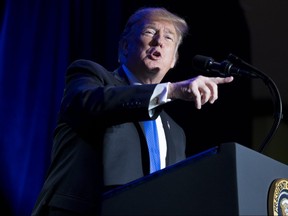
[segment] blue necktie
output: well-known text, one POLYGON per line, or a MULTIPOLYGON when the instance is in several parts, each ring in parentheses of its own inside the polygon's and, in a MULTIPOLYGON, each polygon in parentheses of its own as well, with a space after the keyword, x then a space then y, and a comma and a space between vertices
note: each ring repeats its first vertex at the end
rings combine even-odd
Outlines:
POLYGON ((148 145, 150 160, 150 173, 160 170, 160 155, 159 151, 158 134, 155 120, 151 120, 149 121, 144 121, 143 123, 146 135, 146 137, 148 145))

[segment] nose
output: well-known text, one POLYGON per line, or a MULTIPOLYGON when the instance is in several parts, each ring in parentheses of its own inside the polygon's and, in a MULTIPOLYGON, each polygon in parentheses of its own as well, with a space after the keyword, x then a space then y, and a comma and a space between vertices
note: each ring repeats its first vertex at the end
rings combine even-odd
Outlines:
POLYGON ((158 46, 162 47, 163 45, 163 36, 160 35, 162 34, 157 33, 159 34, 155 34, 153 40, 153 44, 154 46, 158 46))

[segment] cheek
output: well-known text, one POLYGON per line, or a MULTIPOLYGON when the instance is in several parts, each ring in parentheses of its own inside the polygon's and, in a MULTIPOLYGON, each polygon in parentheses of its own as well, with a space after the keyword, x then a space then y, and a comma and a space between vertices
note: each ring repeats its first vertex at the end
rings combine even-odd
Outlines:
POLYGON ((138 39, 139 40, 135 40, 129 43, 128 48, 128 53, 133 53, 134 55, 137 54, 139 55, 140 53, 140 55, 144 53, 145 53, 145 44, 142 40, 138 39))
POLYGON ((178 58, 176 53, 173 57, 172 64, 171 63, 171 67, 172 69, 175 65, 177 61, 178 58))
POLYGON ((175 49, 174 49, 167 52, 171 53, 171 56, 169 56, 170 61, 170 65, 172 69, 175 65, 177 61, 177 53, 175 49))

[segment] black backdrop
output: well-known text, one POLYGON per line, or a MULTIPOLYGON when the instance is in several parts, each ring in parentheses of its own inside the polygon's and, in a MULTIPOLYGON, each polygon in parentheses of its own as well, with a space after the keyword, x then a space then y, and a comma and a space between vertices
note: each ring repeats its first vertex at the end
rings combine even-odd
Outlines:
MULTIPOLYGON (((230 52, 249 62, 250 56, 249 34, 244 15, 237 0, 226 1, 204 0, 198 1, 176 0, 157 1, 145 0, 99 1, 95 0, 31 1, 10 0, 12 1, 1 1, 0 34, 0 115, 1 122, 0 127, 1 193, 2 199, 0 203, 1 209, 10 211, 14 215, 29 215, 42 185, 47 168, 50 162, 50 151, 52 143, 52 135, 63 90, 65 69, 72 61, 79 58, 90 59, 96 61, 111 70, 118 66, 117 61, 117 48, 119 36, 129 15, 139 7, 148 6, 162 6, 186 18, 190 28, 190 32, 180 49, 180 58, 178 64, 163 80, 177 81, 199 75, 200 71, 195 71, 192 66, 193 55, 200 54, 213 57, 217 62, 225 59, 230 52)), ((185 130, 188 138, 187 149, 187 154, 191 155, 222 143, 233 141, 251 147, 251 81, 244 78, 236 78, 233 83, 223 86, 219 86, 219 100, 213 105, 206 104, 201 110, 196 110, 193 103, 185 102, 176 102, 167 106, 167 110, 185 130)))

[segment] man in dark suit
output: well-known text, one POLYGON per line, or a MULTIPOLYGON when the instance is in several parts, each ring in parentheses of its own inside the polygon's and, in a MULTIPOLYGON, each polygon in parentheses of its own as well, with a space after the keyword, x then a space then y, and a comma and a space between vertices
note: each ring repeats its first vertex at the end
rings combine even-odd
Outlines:
POLYGON ((185 20, 163 8, 144 8, 137 11, 129 19, 123 32, 119 45, 119 57, 120 67, 113 72, 108 71, 97 63, 87 60, 78 60, 72 63, 67 70, 65 90, 62 101, 58 124, 55 132, 51 163, 45 183, 34 208, 32 215, 99 215, 101 211, 101 194, 109 188, 125 184, 185 159, 185 135, 182 129, 163 110, 165 104, 177 99, 194 101, 197 110, 207 102, 213 103, 218 97, 217 85, 231 82, 233 77, 220 78, 200 76, 179 82, 171 83, 160 83, 168 71, 175 66, 178 56, 178 48, 188 30, 185 20), (144 122, 156 120, 157 150, 149 145, 144 128, 144 122), (154 165, 153 155, 158 160, 158 165, 154 165))

